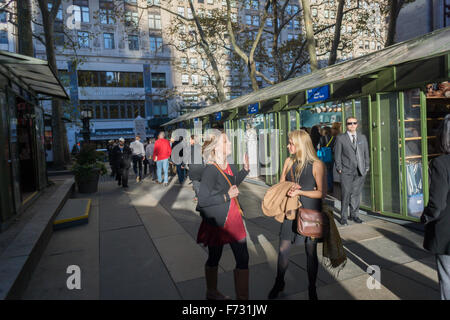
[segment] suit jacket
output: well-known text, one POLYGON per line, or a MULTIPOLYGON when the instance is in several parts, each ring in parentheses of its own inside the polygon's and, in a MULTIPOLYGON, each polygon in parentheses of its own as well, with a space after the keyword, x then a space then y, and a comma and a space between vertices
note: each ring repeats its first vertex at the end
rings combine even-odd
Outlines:
POLYGON ((442 155, 432 160, 430 166, 430 179, 429 200, 421 218, 422 222, 425 222, 425 227, 424 248, 435 254, 446 255, 450 255, 450 154, 442 155))
POLYGON ((366 175, 370 169, 370 158, 368 144, 366 137, 358 131, 356 141, 356 146, 355 148, 347 132, 342 134, 337 137, 334 149, 335 163, 336 170, 339 172, 341 169, 343 174, 353 174, 358 172, 362 175, 366 175))
POLYGON ((122 167, 129 168, 131 163, 132 151, 129 146, 125 145, 124 144, 123 152, 121 152, 119 145, 117 145, 112 149, 112 154, 113 162, 116 167, 122 167))
MULTIPOLYGON (((196 210, 199 211, 203 219, 208 223, 212 225, 223 227, 225 224, 231 201, 228 192, 230 187, 227 181, 215 166, 211 164, 208 164, 203 171, 198 196, 198 202, 196 210)), ((230 164, 230 166, 233 176, 227 176, 233 186, 234 185, 239 186, 249 172, 243 169, 239 172, 235 164, 230 164)))

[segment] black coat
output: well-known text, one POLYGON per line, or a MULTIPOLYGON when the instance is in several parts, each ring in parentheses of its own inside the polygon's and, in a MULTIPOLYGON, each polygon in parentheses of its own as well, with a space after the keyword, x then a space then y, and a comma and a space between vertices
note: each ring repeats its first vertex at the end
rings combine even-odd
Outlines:
MULTIPOLYGON (((210 224, 223 227, 225 224, 231 200, 228 194, 230 186, 224 177, 214 165, 208 164, 205 168, 202 174, 200 187, 198 197, 197 211, 199 211, 203 219, 210 224)), ((229 164, 234 176, 227 176, 232 185, 239 186, 248 174, 248 171, 243 170, 239 171, 236 166, 237 165, 229 164)))
POLYGON ((203 163, 201 146, 197 144, 193 144, 195 145, 190 146, 190 149, 187 149, 190 151, 188 156, 187 156, 189 171, 188 175, 191 180, 194 181, 194 180, 199 181, 201 180, 202 174, 205 167, 203 163))
POLYGON ((425 227, 424 248, 435 254, 446 255, 450 255, 450 155, 446 154, 438 157, 431 161, 430 168, 430 179, 429 200, 428 204, 424 210, 421 221, 425 223, 425 227))
POLYGON ((124 145, 123 152, 121 152, 119 145, 117 145, 113 148, 112 153, 112 157, 113 163, 116 167, 120 167, 129 168, 131 164, 132 152, 132 151, 128 145, 124 145))

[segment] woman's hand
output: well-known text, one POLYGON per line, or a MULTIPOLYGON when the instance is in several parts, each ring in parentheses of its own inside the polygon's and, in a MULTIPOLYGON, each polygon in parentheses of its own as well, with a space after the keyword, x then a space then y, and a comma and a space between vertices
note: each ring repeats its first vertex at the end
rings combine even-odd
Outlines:
POLYGON ((234 186, 231 186, 228 192, 228 194, 230 198, 231 199, 237 197, 239 195, 239 191, 236 185, 232 185, 234 186))
POLYGON ((294 184, 289 190, 287 194, 290 197, 294 197, 302 195, 301 186, 297 184, 294 184))

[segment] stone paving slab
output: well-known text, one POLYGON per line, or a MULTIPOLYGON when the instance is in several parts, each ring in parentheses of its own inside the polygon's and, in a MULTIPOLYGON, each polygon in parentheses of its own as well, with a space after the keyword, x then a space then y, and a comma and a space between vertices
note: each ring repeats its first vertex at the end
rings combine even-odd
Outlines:
POLYGON ((98 227, 98 223, 99 210, 97 197, 92 199, 89 223, 71 228, 55 231, 32 277, 27 289, 23 294, 22 299, 50 299, 54 300, 87 299, 99 299, 99 247, 91 244, 98 244, 99 240, 98 227), (80 267, 81 271, 81 290, 70 290, 67 288, 66 281, 69 276, 66 272, 69 265, 76 265, 80 267))
POLYGON ((175 282, 179 282, 193 279, 201 277, 204 275, 204 265, 207 259, 207 254, 188 234, 180 234, 161 238, 153 239, 154 244, 162 258, 174 281, 175 282))
POLYGON ((159 299, 163 300, 168 299, 179 299, 180 296, 167 269, 156 248, 150 240, 149 235, 143 225, 104 232, 100 233, 100 299, 159 299))
POLYGON ((429 287, 437 291, 440 290, 439 286, 438 277, 435 260, 434 256, 430 256, 430 257, 423 259, 411 262, 401 265, 394 266, 391 270, 392 271, 420 283, 425 286, 429 287))

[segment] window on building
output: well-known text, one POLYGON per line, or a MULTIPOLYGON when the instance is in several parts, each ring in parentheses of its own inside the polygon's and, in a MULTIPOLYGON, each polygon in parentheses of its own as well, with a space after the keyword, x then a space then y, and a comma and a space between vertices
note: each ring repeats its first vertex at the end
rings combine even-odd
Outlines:
POLYGON ((65 42, 65 38, 64 33, 55 31, 54 34, 54 42, 56 46, 64 46, 65 42))
POLYGON ((331 10, 330 13, 330 18, 334 19, 336 16, 336 11, 335 10, 331 10))
POLYGON ((129 50, 139 50, 139 39, 137 35, 128 35, 128 40, 129 50))
POLYGON ((272 19, 273 18, 268 17, 266 20, 266 26, 271 27, 273 26, 272 19))
POLYGON ((364 48, 364 45, 363 40, 359 40, 359 48, 362 49, 364 48))
POLYGON ((252 9, 255 10, 259 10, 259 1, 257 0, 251 0, 252 9))
POLYGON ((147 0, 148 5, 160 5, 160 0, 147 0))
POLYGON ((125 13, 125 25, 129 27, 137 27, 139 23, 139 15, 137 11, 127 10, 125 13))
POLYGON ((352 26, 351 25, 347 25, 347 33, 352 33, 352 26))
POLYGON ((247 15, 245 16, 246 20, 246 24, 248 25, 252 25, 252 17, 251 15, 247 15))
POLYGON ((365 42, 365 49, 369 49, 369 42, 367 39, 365 42))
POLYGON ((89 33, 84 31, 78 31, 78 44, 80 48, 90 48, 89 33))
POLYGON ((196 58, 191 58, 190 61, 190 67, 193 69, 197 69, 198 67, 198 62, 196 58))
POLYGON ((159 100, 153 100, 153 116, 156 117, 167 117, 168 115, 168 110, 167 101, 159 100))
POLYGON ((143 74, 138 72, 128 72, 106 71, 96 71, 78 70, 78 82, 80 87, 102 87, 106 86, 121 87, 143 87, 143 74))
POLYGON ((231 13, 230 15, 232 22, 237 22, 238 21, 237 18, 237 14, 235 13, 231 13))
POLYGON ((318 12, 317 8, 312 8, 311 11, 313 17, 317 17, 318 13, 318 12))
POLYGON ((187 58, 183 57, 181 57, 180 60, 180 64, 183 69, 186 69, 187 67, 187 58))
POLYGON ((194 74, 192 75, 191 76, 192 85, 198 85, 199 81, 198 83, 198 75, 194 74))
POLYGON ((376 46, 374 41, 371 41, 371 49, 374 50, 375 50, 376 46))
POLYGON ((214 4, 214 0, 207 0, 207 4, 209 4, 213 5, 214 4))
POLYGON ((0 44, 8 44, 8 34, 6 30, 0 30, 0 44))
MULTIPOLYGON (((63 4, 60 4, 56 17, 56 21, 61 21, 63 20, 62 5, 63 4)), ((51 10, 53 6, 53 3, 48 3, 48 11, 52 11, 51 10)), ((89 22, 89 21, 90 20, 86 21, 89 22)), ((74 3, 75 5, 75 0, 74 3)), ((4 22, 6 22, 5 20, 4 22)))
POLYGON ((82 22, 89 23, 90 19, 89 6, 89 1, 87 0, 74 0, 73 2, 74 8, 74 12, 73 10, 75 21, 78 22, 82 22))
POLYGON ((113 49, 115 48, 114 39, 114 34, 112 33, 105 33, 103 34, 104 42, 104 48, 107 49, 113 49))
POLYGON ((260 17, 258 16, 253 16, 252 19, 253 21, 252 22, 253 26, 259 26, 260 17))
POLYGON ((160 14, 150 14, 148 15, 149 25, 149 29, 155 29, 160 30, 161 28, 161 18, 160 14))
POLYGON ((325 18, 329 18, 329 11, 330 10, 326 9, 324 11, 324 16, 325 18))
POLYGON ((185 12, 185 8, 180 6, 179 6, 177 10, 178 14, 184 17, 185 12))
POLYGON ((114 13, 112 9, 102 8, 100 8, 99 12, 100 20, 101 24, 113 24, 116 22, 114 13))
POLYGON ((208 66, 208 62, 207 59, 202 59, 202 69, 205 70, 206 70, 208 66))
POLYGON ((0 23, 6 23, 7 21, 7 12, 3 11, 0 11, 0 23))
POLYGON ((209 81, 208 82, 208 77, 206 76, 202 76, 202 84, 203 86, 207 86, 209 81))
POLYGON ((151 73, 152 84, 152 88, 166 88, 166 74, 164 73, 151 73))
POLYGON ((117 101, 111 101, 109 105, 109 114, 111 119, 118 119, 120 118, 119 105, 117 101))
POLYGON ((150 41, 150 51, 154 53, 157 52, 162 52, 163 50, 163 40, 161 36, 153 36, 153 35, 149 37, 150 41))
POLYGON ((183 85, 188 85, 189 83, 189 75, 187 74, 182 74, 181 81, 183 85))

